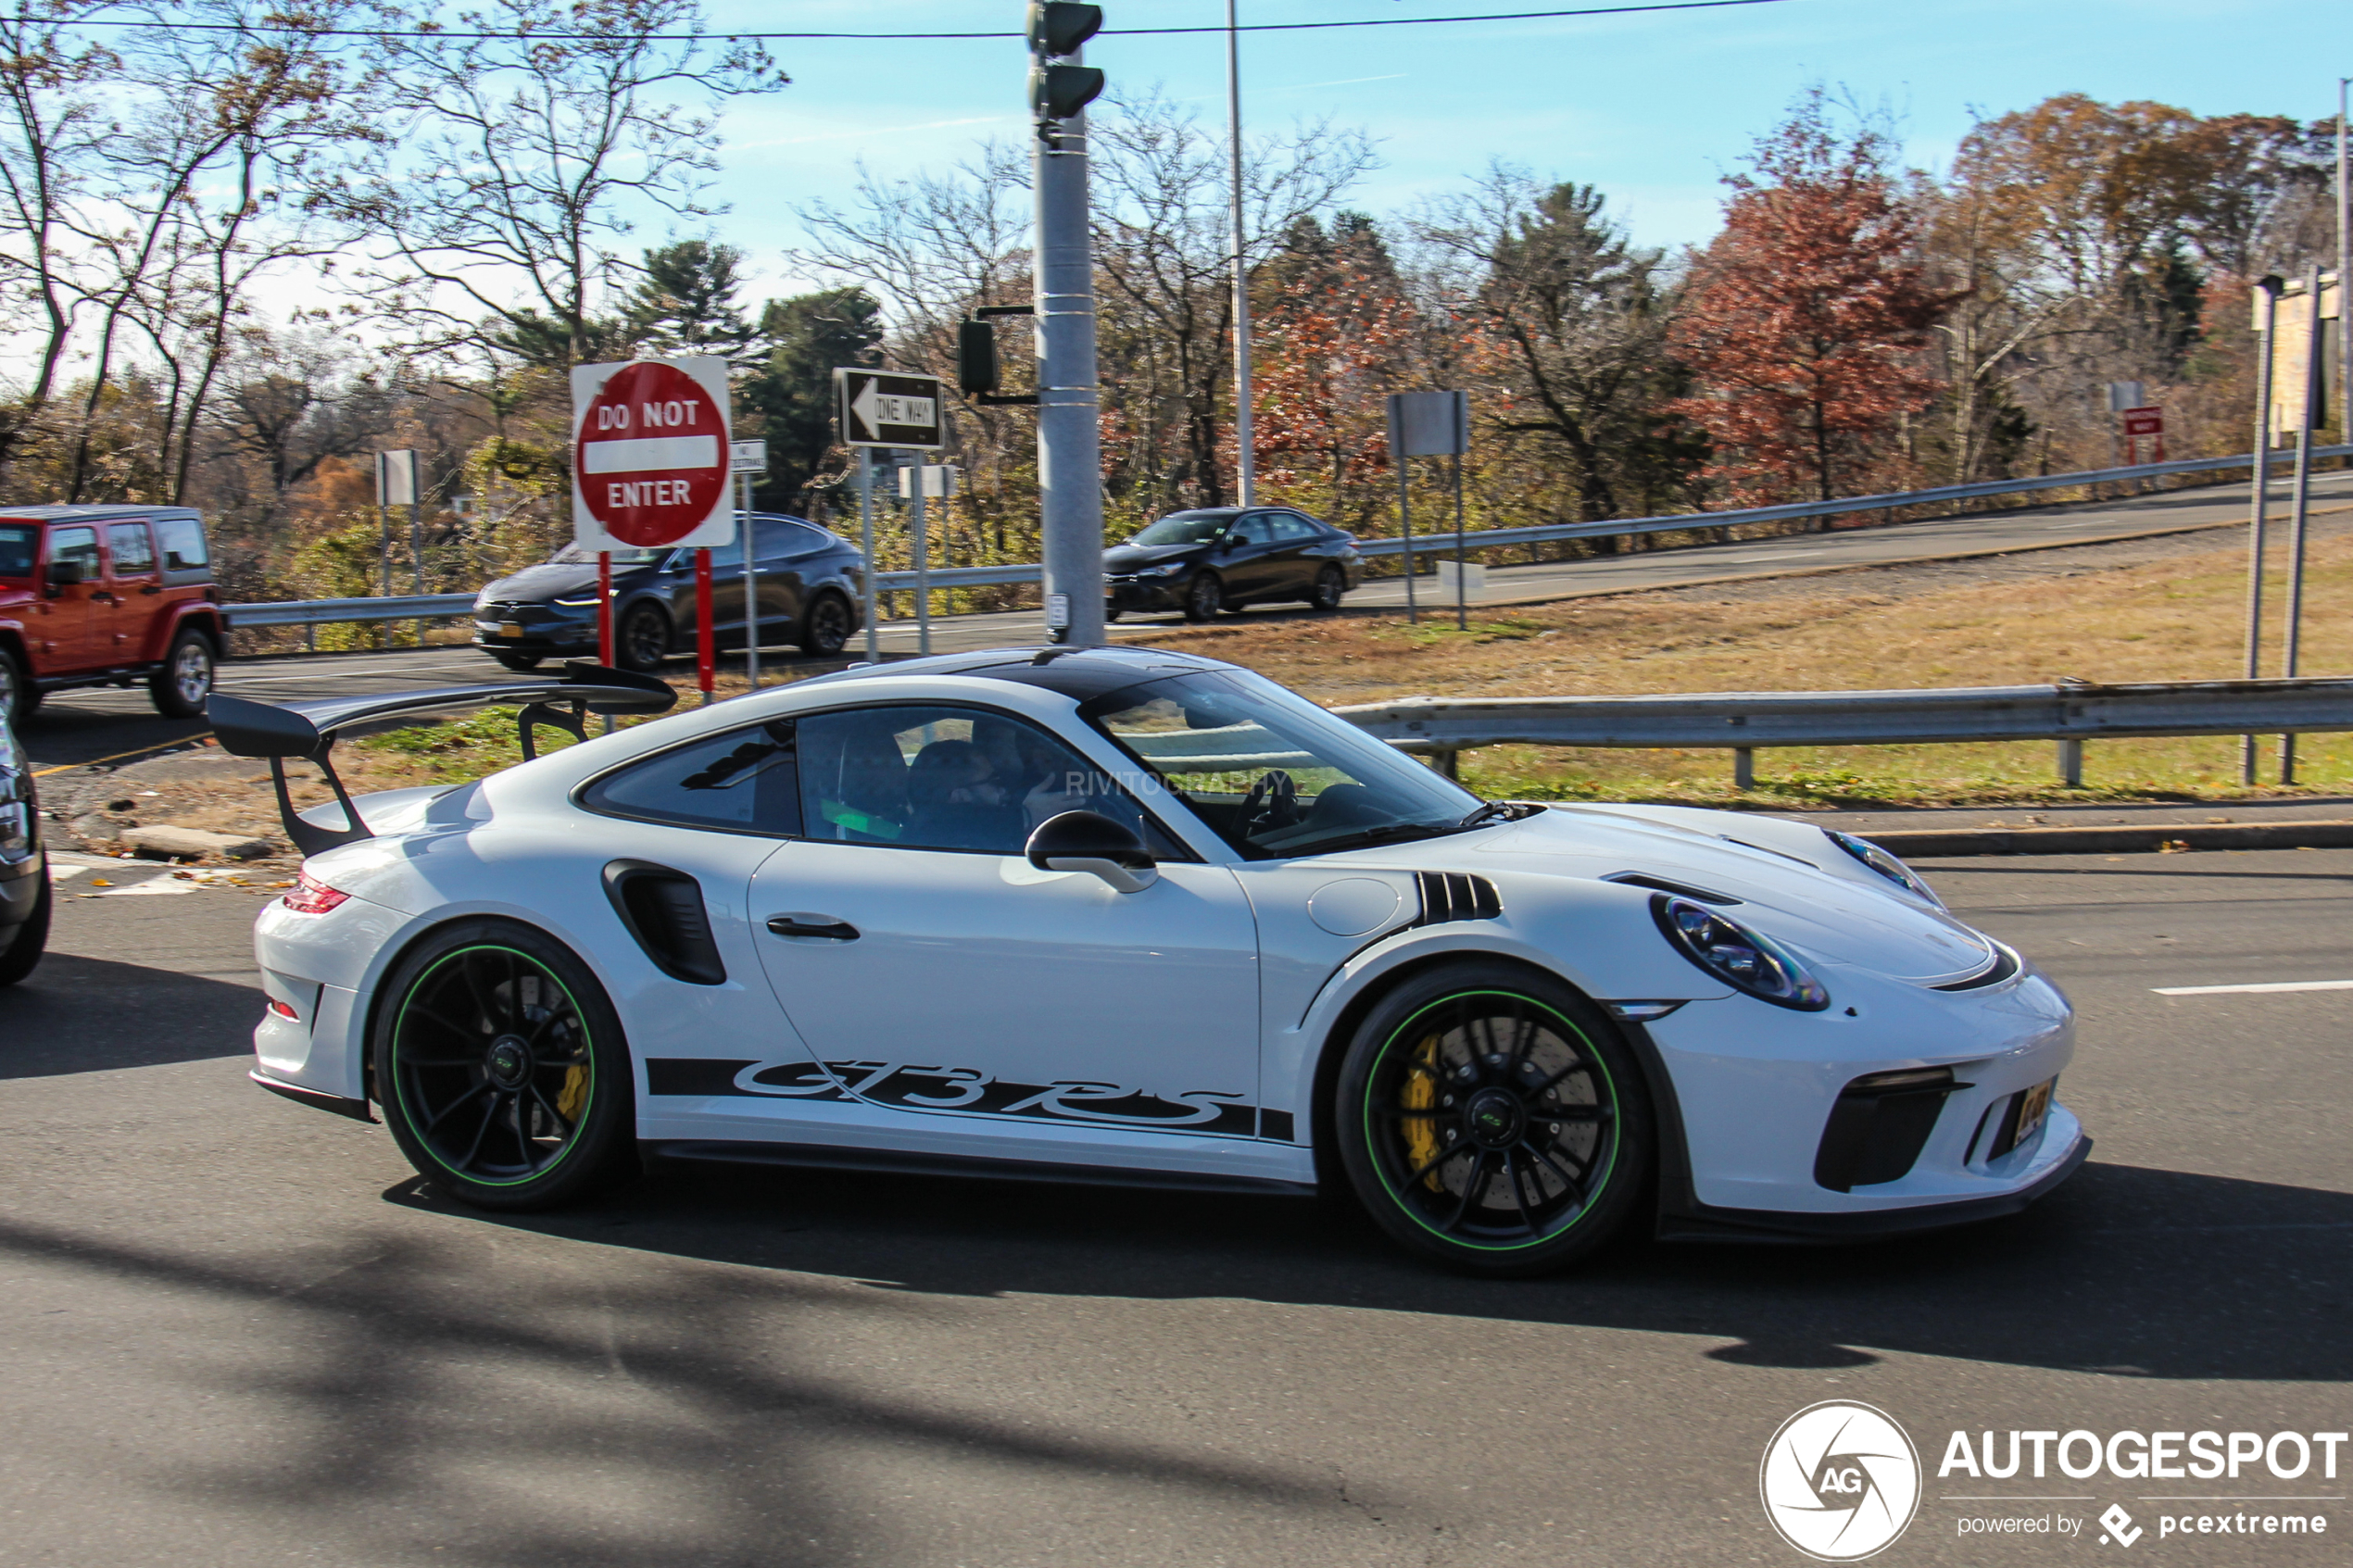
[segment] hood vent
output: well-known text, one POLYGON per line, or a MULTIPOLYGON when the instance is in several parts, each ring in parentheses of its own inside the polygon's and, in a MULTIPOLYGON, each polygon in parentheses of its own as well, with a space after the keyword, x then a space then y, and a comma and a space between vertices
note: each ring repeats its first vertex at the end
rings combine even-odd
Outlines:
POLYGON ((1743 900, 1738 897, 1662 877, 1629 871, 1604 875, 1601 880, 1669 894, 1713 905, 1729 906, 1743 904, 1743 900))
POLYGON ((1466 873, 1422 872, 1416 873, 1422 911, 1413 924, 1423 926, 1466 921, 1494 919, 1502 913, 1501 898, 1493 884, 1483 877, 1466 873))

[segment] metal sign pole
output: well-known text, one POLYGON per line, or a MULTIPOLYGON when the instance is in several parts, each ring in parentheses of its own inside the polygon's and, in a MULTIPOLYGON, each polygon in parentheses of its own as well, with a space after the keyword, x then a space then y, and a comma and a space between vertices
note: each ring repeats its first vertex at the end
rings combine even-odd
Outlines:
POLYGON ((695 551, 698 681, 703 705, 710 705, 713 696, 715 667, 715 641, 712 624, 712 576, 709 548, 698 548, 695 551))
MULTIPOLYGON (((2306 281, 2309 301, 2305 374, 2299 400, 2299 429, 2291 506, 2290 559, 2284 639, 2284 674, 2291 678, 2297 675, 2314 415, 2321 387, 2322 332, 2321 274, 2317 263, 2309 269, 2306 281)), ((2295 734, 2282 735, 2280 781, 2284 785, 2295 783, 2295 734)))
MULTIPOLYGON (((2258 304, 2259 372, 2251 504, 2245 674, 2249 681, 2259 677, 2266 519, 2271 442, 2273 359, 2280 280, 2268 275, 2255 286, 2258 304)), ((2258 781, 2257 736, 2250 734, 2242 737, 2241 769, 2243 783, 2251 786, 2258 781)))
POLYGON ((919 653, 925 657, 931 653, 929 619, 930 595, 925 507, 925 466, 919 464, 900 470, 911 491, 909 522, 912 540, 912 566, 915 577, 915 592, 919 653))
POLYGON ((1466 630, 1466 562, 1462 467, 1463 456, 1459 451, 1453 455, 1453 475, 1456 518, 1456 573, 1458 630, 1466 630))
POLYGON ((859 466, 859 497, 862 540, 864 560, 862 581, 865 633, 865 648, 868 663, 878 662, 880 658, 875 580, 872 485, 873 466, 869 447, 854 447, 859 466))
POLYGON ((749 689, 757 690, 760 685, 760 628, 756 577, 754 566, 755 543, 749 475, 737 476, 742 558, 741 582, 744 598, 743 616, 746 639, 747 677, 749 689))
MULTIPOLYGON (((425 578, 422 550, 421 503, 413 487, 409 504, 414 580, 414 591, 421 598, 425 593, 425 578)), ((426 620, 420 617, 416 629, 417 645, 422 647, 425 644, 426 620)))

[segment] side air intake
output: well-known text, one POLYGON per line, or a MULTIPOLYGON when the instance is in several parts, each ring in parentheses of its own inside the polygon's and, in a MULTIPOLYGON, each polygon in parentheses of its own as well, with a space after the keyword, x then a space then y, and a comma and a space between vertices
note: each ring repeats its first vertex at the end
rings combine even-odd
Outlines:
POLYGON ((641 860, 618 859, 604 867, 603 880, 607 895, 626 929, 654 965, 671 978, 696 985, 713 985, 724 983, 726 975, 698 882, 693 877, 673 869, 641 860))
POLYGON ((1493 919, 1502 913, 1501 898, 1493 884, 1483 877, 1466 873, 1424 872, 1416 873, 1422 912, 1414 924, 1425 926, 1457 922, 1493 919))

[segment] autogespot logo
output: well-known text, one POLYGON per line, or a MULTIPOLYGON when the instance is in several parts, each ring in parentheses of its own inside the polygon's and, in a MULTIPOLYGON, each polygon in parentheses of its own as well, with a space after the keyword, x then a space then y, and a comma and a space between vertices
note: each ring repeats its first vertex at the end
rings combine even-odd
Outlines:
POLYGON ((1760 1491, 1766 1513, 1779 1534, 1795 1549, 1821 1561, 1848 1562, 1868 1558, 1894 1542, 1912 1521, 1921 1495, 1921 1464, 1912 1442, 1898 1423, 1872 1406, 1843 1401, 1827 1401, 1805 1408, 1783 1424, 1768 1445, 1760 1471, 1760 1491))

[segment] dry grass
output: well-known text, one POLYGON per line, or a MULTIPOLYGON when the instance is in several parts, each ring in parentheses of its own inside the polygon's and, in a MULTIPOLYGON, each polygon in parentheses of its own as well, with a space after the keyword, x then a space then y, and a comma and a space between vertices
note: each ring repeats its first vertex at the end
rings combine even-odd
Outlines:
MULTIPOLYGON (((2236 546, 2135 564, 1920 592, 1894 591, 1902 575, 1867 571, 1779 583, 1764 593, 1682 588, 1475 614, 1468 632, 1455 631, 1451 613, 1413 626, 1390 615, 1171 629, 1142 640, 1247 664, 1330 706, 1422 696, 1524 696, 1729 691, 1881 689, 2041 683, 2069 675, 2100 683, 2230 678, 2242 671, 2245 571, 2236 546)), ((1782 749, 1759 754, 1756 803, 1784 807, 1812 801, 1957 804, 2241 795, 2236 738, 2107 742, 2088 747, 2084 791, 2058 788, 2049 744, 1782 749)), ((1465 757, 1466 778, 1488 794, 1732 801, 1729 754, 1715 750, 1641 752, 1499 747, 1465 757)), ((2353 671, 2353 537, 2320 541, 2310 555, 2301 667, 2310 675, 2353 671)), ((2303 793, 2353 790, 2353 737, 2327 735, 2298 742, 2303 793)))

